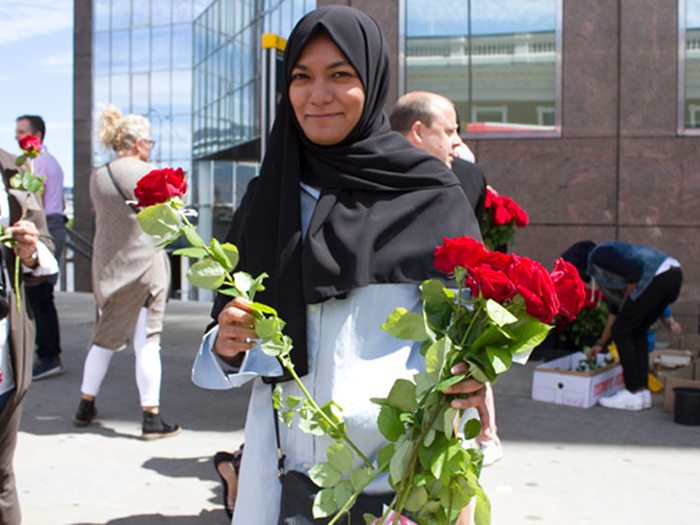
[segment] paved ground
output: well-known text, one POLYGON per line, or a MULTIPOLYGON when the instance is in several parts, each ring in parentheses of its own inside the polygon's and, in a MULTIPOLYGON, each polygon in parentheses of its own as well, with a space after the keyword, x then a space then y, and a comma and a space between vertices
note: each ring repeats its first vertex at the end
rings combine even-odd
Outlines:
MULTIPOLYGON (((75 429, 70 420, 77 405, 82 361, 92 325, 93 298, 85 294, 58 294, 58 302, 67 374, 34 383, 29 394, 15 463, 26 525, 90 525, 225 524, 219 481, 211 464, 211 456, 219 449, 235 448, 241 441, 248 391, 210 392, 196 388, 188 381, 191 363, 203 327, 207 323, 208 305, 172 301, 167 309, 164 339, 164 381, 162 409, 167 419, 179 422, 185 429, 179 437, 149 443, 134 439, 140 434, 140 418, 131 350, 115 357, 98 402, 100 424, 84 429, 75 429)), ((673 423, 671 415, 660 411, 661 397, 656 395, 653 409, 638 414, 595 408, 587 410, 557 406, 529 400, 533 363, 513 370, 495 384, 499 426, 507 456, 500 462, 484 470, 482 480, 493 505, 493 525, 547 524, 560 525, 642 525, 649 524, 688 525, 700 523, 700 427, 685 427, 673 423)))

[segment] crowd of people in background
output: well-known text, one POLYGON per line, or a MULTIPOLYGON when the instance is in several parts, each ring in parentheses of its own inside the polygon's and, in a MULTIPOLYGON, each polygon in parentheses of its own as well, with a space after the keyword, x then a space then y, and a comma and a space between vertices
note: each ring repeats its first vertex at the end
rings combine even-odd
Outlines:
MULTIPOLYGON (((369 450, 379 450, 385 441, 368 415, 371 397, 382 397, 396 377, 409 377, 417 371, 417 348, 388 336, 377 324, 400 305, 419 305, 417 284, 435 275, 431 256, 444 237, 467 235, 479 240, 487 185, 485 174, 461 136, 455 104, 439 94, 411 91, 398 99, 388 117, 384 111, 390 68, 380 28, 368 15, 349 7, 321 7, 304 17, 289 36, 284 62, 287 89, 283 91, 259 176, 252 181, 232 219, 227 240, 239 246, 242 267, 252 274, 271 273, 260 299, 274 306, 286 321, 295 345, 292 357, 308 388, 346 407, 346 428, 369 450)), ((166 422, 160 414, 161 366, 161 334, 171 271, 166 251, 144 242, 133 205, 135 182, 155 167, 148 162, 153 146, 148 119, 107 107, 100 116, 99 141, 113 153, 113 160, 93 171, 89 191, 96 218, 91 279, 97 309, 94 331, 87 347, 74 424, 88 427, 97 416, 96 400, 114 354, 132 345, 135 355, 135 373, 142 414, 142 440, 170 437, 180 432, 180 425, 166 422)), ((33 169, 46 180, 44 190, 22 216, 16 191, 9 186, 9 177, 23 169, 9 152, 0 151, 0 220, 15 243, 13 248, 2 247, 3 276, 11 275, 15 256, 23 267, 20 289, 3 279, 0 330, 0 524, 16 525, 20 516, 12 464, 23 401, 30 382, 63 373, 59 325, 53 293, 66 234, 62 168, 45 146, 46 124, 40 116, 22 115, 16 121, 16 140, 35 135, 43 143, 33 169), (25 294, 27 299, 17 311, 14 303, 25 294)), ((254 380, 245 429, 245 449, 215 454, 214 465, 223 485, 225 510, 234 525, 292 523, 296 516, 310 514, 309 505, 285 500, 286 481, 279 483, 276 449, 284 451, 283 469, 300 471, 326 457, 326 446, 318 438, 284 426, 274 431, 271 382, 285 380, 275 362, 256 352, 255 318, 246 302, 218 294, 213 306, 212 319, 195 359, 193 381, 204 388, 232 388, 254 380)), ((600 288, 610 308, 608 323, 590 353, 599 354, 614 339, 623 368, 625 388, 599 401, 603 407, 641 411, 652 406, 647 384, 649 329, 681 294, 682 269, 677 259, 651 247, 616 241, 606 242, 578 241, 562 254, 579 269, 582 278, 600 288)), ((503 457, 492 386, 468 378, 453 386, 455 408, 474 409, 483 423, 476 440, 487 466, 503 457)), ((366 512, 378 513, 393 497, 386 480, 378 477, 353 509, 354 520, 366 512)), ((669 326, 677 333, 681 327, 670 317, 669 326)), ((295 394, 296 386, 286 383, 287 394, 295 394)))

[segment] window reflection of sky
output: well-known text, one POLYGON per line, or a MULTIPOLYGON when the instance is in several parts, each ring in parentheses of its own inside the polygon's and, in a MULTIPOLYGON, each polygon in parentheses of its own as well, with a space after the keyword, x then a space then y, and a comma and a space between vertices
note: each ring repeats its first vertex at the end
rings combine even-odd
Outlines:
MULTIPOLYGON (((556 0, 471 0, 472 34, 479 35, 554 30, 556 23, 556 0)), ((433 0, 407 0, 406 15, 407 23, 406 36, 463 35, 468 34, 468 0, 444 0, 440 2, 433 0)))

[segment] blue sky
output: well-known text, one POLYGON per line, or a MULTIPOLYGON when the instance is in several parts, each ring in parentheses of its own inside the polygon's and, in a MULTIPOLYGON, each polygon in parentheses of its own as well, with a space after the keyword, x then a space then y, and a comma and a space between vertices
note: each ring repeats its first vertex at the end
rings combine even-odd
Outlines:
POLYGON ((47 126, 46 146, 57 158, 63 168, 67 185, 72 186, 73 175, 72 158, 72 56, 73 0, 0 0, 0 100, 0 147, 15 154, 19 152, 14 137, 14 123, 17 116, 27 113, 39 114, 45 119, 47 126))

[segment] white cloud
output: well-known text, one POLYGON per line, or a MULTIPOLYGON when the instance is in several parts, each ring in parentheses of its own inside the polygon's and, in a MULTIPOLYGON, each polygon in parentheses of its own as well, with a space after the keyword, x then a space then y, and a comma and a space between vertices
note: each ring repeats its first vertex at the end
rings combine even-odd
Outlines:
POLYGON ((27 0, 23 1, 3 0, 0 4, 0 18, 3 22, 0 34, 0 45, 25 40, 40 35, 46 34, 65 29, 71 28, 73 24, 73 0, 27 0))
POLYGON ((44 70, 48 69, 54 71, 69 72, 73 72, 73 54, 71 50, 67 50, 62 52, 42 58, 40 65, 44 70))

